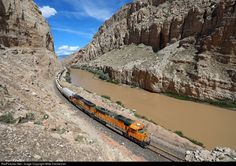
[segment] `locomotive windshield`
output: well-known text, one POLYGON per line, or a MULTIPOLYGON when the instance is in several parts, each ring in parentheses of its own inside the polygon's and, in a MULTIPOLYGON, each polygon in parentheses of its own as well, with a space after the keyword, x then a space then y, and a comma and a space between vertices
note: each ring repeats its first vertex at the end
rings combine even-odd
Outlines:
POLYGON ((144 129, 142 129, 137 131, 140 133, 145 133, 147 131, 144 129))

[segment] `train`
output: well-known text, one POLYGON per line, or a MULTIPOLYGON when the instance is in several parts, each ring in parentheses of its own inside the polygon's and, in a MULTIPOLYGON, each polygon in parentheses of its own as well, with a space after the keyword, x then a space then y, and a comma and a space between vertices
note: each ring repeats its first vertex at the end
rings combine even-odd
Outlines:
POLYGON ((60 72, 57 76, 55 80, 56 85, 57 89, 61 92, 61 94, 65 96, 68 100, 82 111, 84 112, 94 119, 105 125, 117 130, 121 133, 127 138, 132 141, 144 148, 151 143, 150 137, 146 129, 145 125, 139 122, 115 113, 109 110, 102 107, 98 106, 82 97, 71 90, 67 88, 63 87, 59 84, 60 77, 63 72, 60 72))

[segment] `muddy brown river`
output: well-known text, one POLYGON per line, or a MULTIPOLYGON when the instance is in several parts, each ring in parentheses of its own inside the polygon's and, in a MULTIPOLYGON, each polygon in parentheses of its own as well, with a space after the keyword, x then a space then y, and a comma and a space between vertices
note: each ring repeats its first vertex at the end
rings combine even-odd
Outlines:
POLYGON ((183 132, 187 137, 192 138, 201 142, 209 149, 211 149, 217 146, 228 147, 236 149, 236 111, 234 111, 217 107, 206 104, 196 103, 190 101, 186 101, 180 100, 155 93, 153 93, 140 89, 117 85, 100 80, 94 77, 94 75, 86 71, 75 69, 71 69, 71 80, 74 85, 83 87, 85 89, 98 94, 99 95, 106 95, 111 97, 112 101, 120 101, 128 108, 132 109, 136 109, 138 114, 143 115, 159 124, 164 127, 173 131, 179 130, 183 132))

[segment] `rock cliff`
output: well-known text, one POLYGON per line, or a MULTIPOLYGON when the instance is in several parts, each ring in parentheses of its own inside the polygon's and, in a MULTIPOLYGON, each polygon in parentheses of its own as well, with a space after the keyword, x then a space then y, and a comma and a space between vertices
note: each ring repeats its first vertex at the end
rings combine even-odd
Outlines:
POLYGON ((53 39, 51 34, 50 29, 46 21, 42 16, 41 12, 33 1, 29 0, 1 0, 0 3, 0 44, 1 44, 7 47, 17 46, 22 47, 44 47, 51 51, 54 51, 53 39))
POLYGON ((138 0, 123 7, 100 27, 98 32, 95 35, 91 43, 70 57, 71 64, 82 62, 95 67, 101 68, 109 73, 110 77, 126 84, 133 84, 145 89, 156 92, 170 92, 202 99, 209 99, 230 100, 235 101, 236 97, 236 54, 236 4, 235 0, 201 0, 197 1, 191 0, 138 0), (130 52, 128 56, 122 49, 127 51, 132 44, 138 45, 143 43, 146 47, 141 50, 152 48, 152 51, 143 52, 143 56, 135 56, 136 52, 130 52), (113 63, 109 63, 109 59, 119 61, 113 54, 108 53, 115 50, 126 57, 133 56, 138 58, 136 59, 128 60, 118 66, 113 63), (150 57, 145 60, 146 56, 150 57), (135 61, 139 61, 138 65, 135 61))

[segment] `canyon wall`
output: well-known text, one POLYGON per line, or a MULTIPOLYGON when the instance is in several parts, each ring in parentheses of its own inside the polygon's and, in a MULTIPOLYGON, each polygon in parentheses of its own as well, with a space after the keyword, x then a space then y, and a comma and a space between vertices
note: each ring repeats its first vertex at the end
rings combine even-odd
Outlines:
POLYGON ((7 47, 17 46, 22 47, 44 47, 51 51, 54 51, 53 39, 47 22, 42 16, 41 12, 33 1, 29 0, 1 0, 0 3, 0 44, 1 44, 7 47))
MULTIPOLYGON (((107 71, 112 78, 119 80, 123 83, 134 84, 149 91, 160 92, 170 92, 202 99, 210 99, 231 100, 235 101, 236 97, 236 87, 235 89, 236 80, 236 4, 235 0, 218 0, 214 1, 208 0, 201 0, 197 1, 191 0, 138 0, 123 7, 100 27, 93 39, 88 45, 69 57, 70 64, 76 64, 86 63, 107 71), (104 63, 98 60, 104 55, 114 50, 120 50, 124 47, 128 47, 133 44, 138 45, 143 44, 152 48, 155 58, 144 62, 150 65, 134 65, 126 70, 124 64, 116 68, 103 58, 104 63)), ((115 57, 110 54, 110 59, 115 57)), ((129 55, 133 57, 135 53, 129 55)), ((144 52, 143 57, 146 57, 144 52)))

